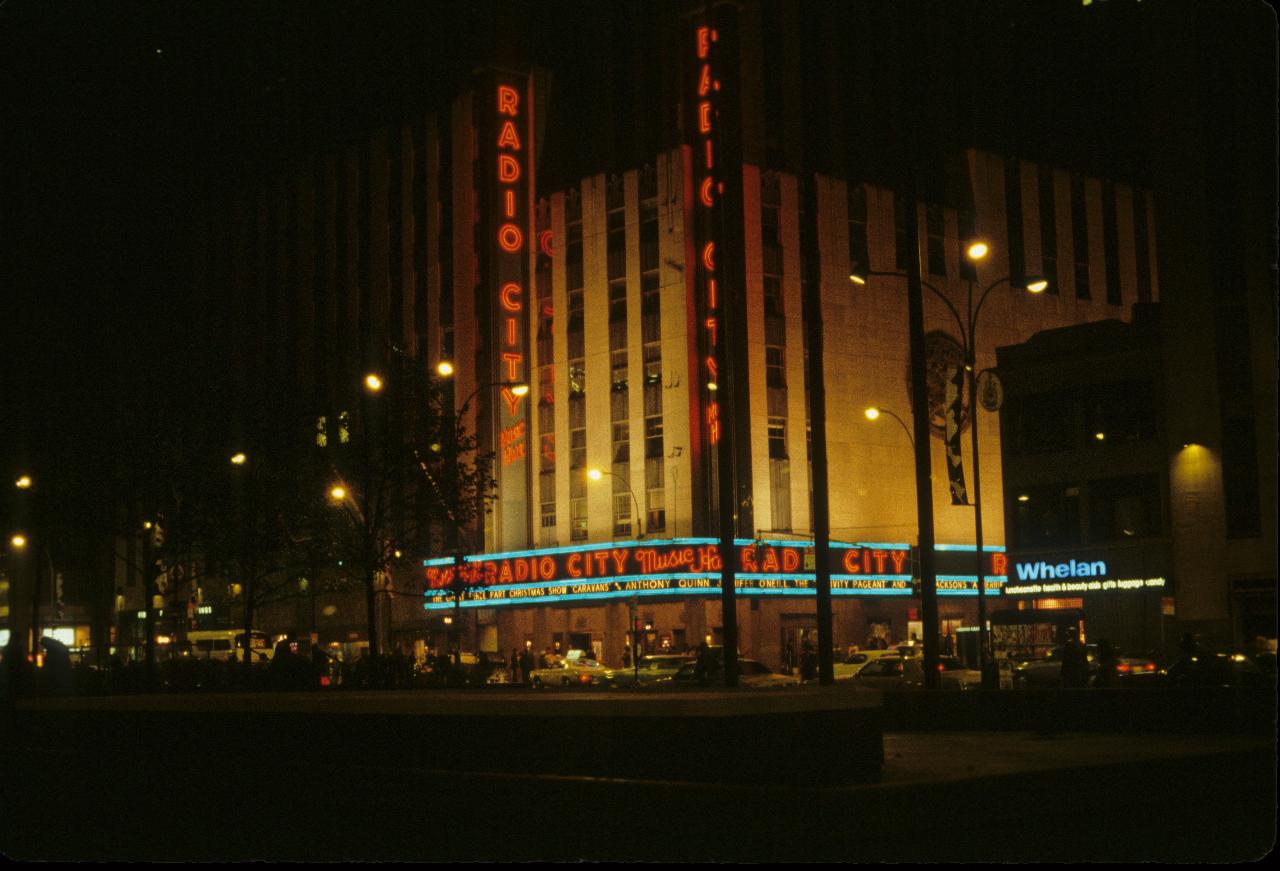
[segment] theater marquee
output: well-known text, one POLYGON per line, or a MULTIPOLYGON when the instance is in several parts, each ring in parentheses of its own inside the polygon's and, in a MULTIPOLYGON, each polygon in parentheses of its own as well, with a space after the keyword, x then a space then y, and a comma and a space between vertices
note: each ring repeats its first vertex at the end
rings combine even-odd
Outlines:
MULTIPOLYGON (((426 610, 593 601, 636 597, 719 595, 722 563, 716 538, 685 538, 668 540, 634 541, 465 557, 459 566, 451 557, 425 561, 426 610), (460 599, 455 603, 455 576, 462 579, 460 599)), ((829 556, 833 596, 909 596, 918 594, 913 548, 905 544, 833 543, 829 556)), ((762 596, 811 596, 815 594, 814 550, 810 542, 741 540, 736 541, 736 589, 740 594, 762 596)), ((962 573, 964 565, 972 566, 972 547, 939 545, 939 595, 977 595, 976 578, 962 573)), ((986 592, 998 595, 1004 586, 1007 563, 1003 551, 991 551, 987 559, 986 592)))

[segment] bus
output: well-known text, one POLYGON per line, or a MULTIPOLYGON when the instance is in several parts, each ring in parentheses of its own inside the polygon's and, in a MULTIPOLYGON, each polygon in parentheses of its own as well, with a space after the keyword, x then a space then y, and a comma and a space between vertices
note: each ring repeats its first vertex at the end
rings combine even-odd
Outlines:
MULTIPOLYGON (((196 630, 187 632, 186 636, 191 656, 195 658, 227 661, 234 656, 237 661, 242 661, 245 647, 245 632, 238 630, 196 630)), ((249 633, 249 646, 252 662, 268 662, 274 653, 269 637, 266 633, 256 631, 249 633)))

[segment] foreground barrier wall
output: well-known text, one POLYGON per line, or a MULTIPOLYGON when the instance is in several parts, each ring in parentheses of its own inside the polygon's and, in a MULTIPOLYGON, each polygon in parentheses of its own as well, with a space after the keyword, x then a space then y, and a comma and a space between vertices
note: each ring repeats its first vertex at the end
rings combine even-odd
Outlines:
POLYGON ((140 754, 182 762, 196 755, 224 758, 230 765, 251 767, 259 761, 352 762, 465 772, 495 772, 763 784, 851 784, 877 781, 883 760, 880 694, 873 691, 826 693, 805 689, 794 692, 681 694, 677 696, 534 696, 505 693, 389 693, 128 697, 41 700, 20 704, 9 723, 20 741, 129 757, 140 754))

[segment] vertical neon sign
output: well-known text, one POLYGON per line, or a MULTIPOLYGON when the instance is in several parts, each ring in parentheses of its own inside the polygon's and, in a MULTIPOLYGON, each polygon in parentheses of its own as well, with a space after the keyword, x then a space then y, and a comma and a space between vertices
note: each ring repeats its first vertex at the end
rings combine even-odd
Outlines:
POLYGON ((696 65, 694 177, 697 194, 693 207, 696 213, 694 224, 698 229, 697 288, 703 314, 700 326, 700 382, 707 395, 704 408, 705 432, 710 445, 718 444, 721 436, 720 406, 716 396, 720 386, 717 358, 721 338, 721 312, 716 273, 717 238, 714 230, 721 219, 717 208, 725 187, 719 173, 720 157, 718 104, 721 86, 716 74, 714 48, 719 39, 718 31, 707 24, 695 28, 695 47, 696 65))
POLYGON ((525 547, 529 540, 529 427, 524 390, 517 396, 515 384, 528 384, 529 257, 536 242, 532 220, 532 121, 531 92, 524 77, 497 71, 477 92, 482 164, 488 191, 480 221, 488 238, 482 282, 488 296, 484 334, 489 368, 488 380, 497 386, 485 395, 492 412, 487 446, 495 453, 498 499, 492 547, 525 547))

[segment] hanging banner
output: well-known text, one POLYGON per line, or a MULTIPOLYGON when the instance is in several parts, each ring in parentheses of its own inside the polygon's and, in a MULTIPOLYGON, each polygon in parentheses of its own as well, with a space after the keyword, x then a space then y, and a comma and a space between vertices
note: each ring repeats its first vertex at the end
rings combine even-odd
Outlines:
POLYGON ((960 433, 963 410, 963 387, 965 370, 962 366, 949 367, 945 387, 945 444, 947 468, 951 494, 952 505, 968 505, 968 501, 962 462, 960 433))

